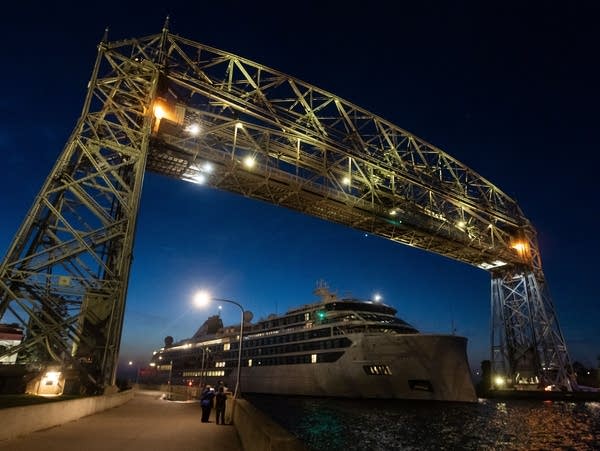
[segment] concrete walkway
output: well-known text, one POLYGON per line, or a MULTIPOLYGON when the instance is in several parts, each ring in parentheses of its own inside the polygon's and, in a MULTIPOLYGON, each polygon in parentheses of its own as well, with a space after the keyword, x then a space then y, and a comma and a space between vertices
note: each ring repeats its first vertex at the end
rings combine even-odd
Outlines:
POLYGON ((200 422, 201 411, 198 401, 180 402, 163 400, 161 392, 139 390, 132 400, 121 406, 62 425, 42 431, 34 432, 16 439, 0 442, 0 450, 23 451, 107 451, 129 450, 192 451, 216 450, 221 451, 241 451, 242 447, 235 427, 231 425, 216 425, 213 410, 209 423, 200 422))

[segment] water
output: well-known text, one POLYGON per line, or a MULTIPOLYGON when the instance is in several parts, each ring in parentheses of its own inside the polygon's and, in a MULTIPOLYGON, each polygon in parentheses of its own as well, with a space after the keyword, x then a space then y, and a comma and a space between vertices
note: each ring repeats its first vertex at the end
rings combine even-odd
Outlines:
POLYGON ((353 400, 322 398, 253 395, 246 398, 297 437, 311 450, 343 451, 356 450, 568 450, 600 450, 600 402, 583 402, 504 400, 480 399, 477 404, 368 400, 353 400))

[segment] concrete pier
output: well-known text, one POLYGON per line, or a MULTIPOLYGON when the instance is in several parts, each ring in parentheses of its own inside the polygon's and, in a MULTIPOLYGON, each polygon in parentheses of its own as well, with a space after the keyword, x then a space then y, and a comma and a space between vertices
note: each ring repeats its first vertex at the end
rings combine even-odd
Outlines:
POLYGON ((0 441, 0 450, 23 451, 79 451, 83 449, 87 451, 123 450, 200 451, 206 450, 235 451, 243 450, 235 427, 231 425, 216 425, 214 417, 214 408, 209 423, 200 423, 201 410, 198 401, 169 401, 162 399, 162 392, 138 390, 132 400, 123 405, 48 429, 31 433, 11 440, 0 441))

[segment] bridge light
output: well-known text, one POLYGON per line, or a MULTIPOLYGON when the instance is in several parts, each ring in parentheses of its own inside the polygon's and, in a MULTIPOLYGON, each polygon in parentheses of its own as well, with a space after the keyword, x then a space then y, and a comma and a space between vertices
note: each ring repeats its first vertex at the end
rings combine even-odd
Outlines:
POLYGON ((243 124, 241 122, 237 122, 235 125, 236 130, 242 129, 243 128, 243 124))
POLYGON ((494 378, 494 382, 497 387, 501 387, 504 386, 505 382, 505 379, 501 376, 497 376, 494 378))
POLYGON ((160 120, 166 116, 166 112, 163 106, 162 105, 157 103, 157 104, 154 105, 154 107, 153 111, 156 118, 160 120))
POLYGON ((464 229, 466 227, 467 223, 463 220, 462 220, 457 223, 457 227, 460 229, 464 229))
POLYGON ((398 215, 397 214, 397 210, 395 209, 391 209, 393 210, 390 210, 389 214, 392 216, 398 215))
POLYGON ((200 132, 201 129, 199 124, 193 123, 195 124, 190 124, 189 126, 185 128, 185 131, 189 133, 189 134, 193 136, 197 136, 200 132))
POLYGON ((350 185, 351 182, 349 177, 345 177, 342 179, 342 183, 347 186, 350 185))
POLYGON ((203 174, 198 174, 193 177, 192 176, 192 181, 199 184, 204 184, 206 181, 206 176, 203 174))
POLYGON ((376 302, 380 302, 382 300, 382 296, 378 293, 377 292, 374 296, 374 301, 376 302))
POLYGON ((202 167, 203 171, 207 173, 212 173, 213 169, 213 167, 211 163, 209 162, 205 162, 202 167))
POLYGON ((527 248, 527 244, 524 242, 518 241, 520 242, 515 242, 510 246, 514 249, 520 254, 526 253, 525 252, 527 248))
POLYGON ((249 168, 250 168, 254 167, 255 163, 255 161, 254 157, 248 156, 244 158, 244 165, 249 168))

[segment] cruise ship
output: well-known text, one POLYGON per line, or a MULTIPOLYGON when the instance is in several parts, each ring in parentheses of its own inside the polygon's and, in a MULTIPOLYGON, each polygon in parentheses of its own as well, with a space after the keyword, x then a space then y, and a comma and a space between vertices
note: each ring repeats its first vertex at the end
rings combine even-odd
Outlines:
MULTIPOLYGON (((316 302, 292 309, 282 315, 272 315, 253 324, 251 312, 245 311, 241 363, 240 390, 244 393, 252 393, 360 398, 373 398, 475 402, 476 397, 466 353, 467 339, 461 336, 437 334, 423 334, 397 316, 394 308, 383 303, 339 297, 322 284, 314 291, 321 299, 316 302)), ((165 346, 153 354, 150 365, 158 377, 173 384, 190 385, 224 383, 233 388, 237 377, 240 325, 224 327, 220 317, 216 315, 208 318, 191 338, 174 343, 171 337, 165 338, 165 346)))

